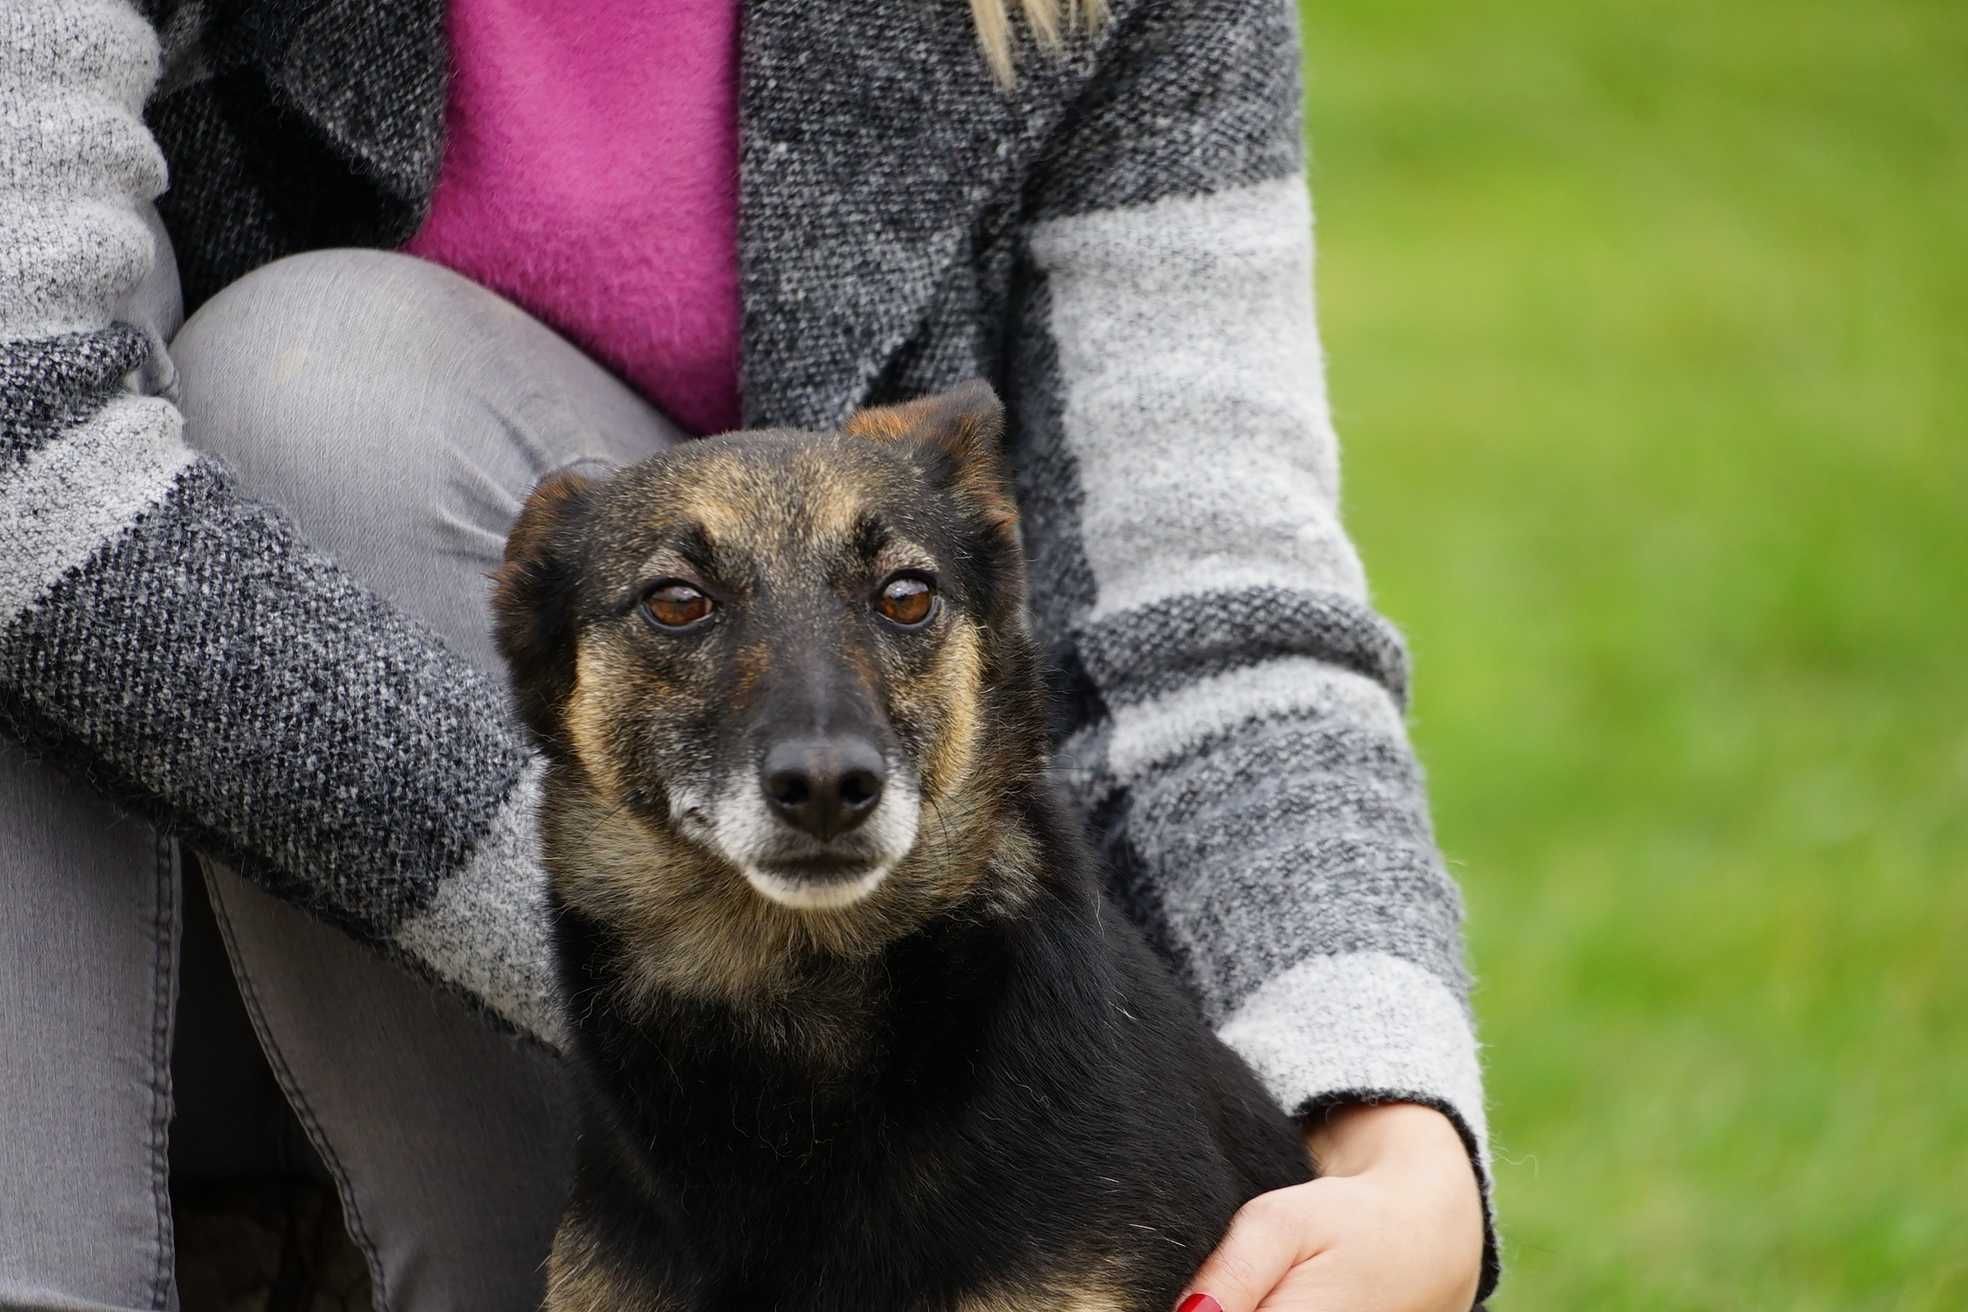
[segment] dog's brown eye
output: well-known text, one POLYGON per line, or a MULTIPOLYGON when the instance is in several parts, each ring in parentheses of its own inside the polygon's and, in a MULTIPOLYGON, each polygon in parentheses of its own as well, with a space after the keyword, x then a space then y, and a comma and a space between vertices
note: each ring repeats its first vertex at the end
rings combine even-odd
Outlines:
POLYGON ((713 600, 697 589, 683 583, 669 583, 652 590, 643 601, 643 611, 658 626, 668 629, 681 629, 693 626, 707 618, 714 608, 713 600))
POLYGON ((879 600, 879 609, 886 618, 899 625, 913 627, 924 623, 933 611, 935 598, 934 589, 927 579, 914 575, 901 575, 890 580, 883 586, 879 600))

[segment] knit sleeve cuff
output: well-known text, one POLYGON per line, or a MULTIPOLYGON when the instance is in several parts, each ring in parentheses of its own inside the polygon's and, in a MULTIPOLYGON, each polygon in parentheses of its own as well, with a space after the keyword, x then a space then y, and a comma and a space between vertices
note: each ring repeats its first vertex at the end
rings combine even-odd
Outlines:
POLYGON ((1220 1028, 1220 1035, 1254 1070, 1281 1105, 1302 1118, 1342 1103, 1411 1102, 1433 1107, 1451 1119, 1469 1151, 1483 1197, 1486 1237, 1478 1302, 1494 1289, 1499 1271, 1482 1082, 1473 1027, 1460 1000, 1441 979, 1409 961, 1380 951, 1310 958, 1266 982, 1240 1004, 1220 1028))

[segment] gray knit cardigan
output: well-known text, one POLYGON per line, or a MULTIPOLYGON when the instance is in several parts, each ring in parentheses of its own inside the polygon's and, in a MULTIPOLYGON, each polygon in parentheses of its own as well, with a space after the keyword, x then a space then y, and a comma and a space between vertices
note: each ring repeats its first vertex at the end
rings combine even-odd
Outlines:
MULTIPOLYGON (((743 400, 748 424, 832 426, 854 407, 988 375, 1007 399, 1040 630, 1054 659, 1064 711, 1059 757, 1103 843, 1114 891, 1192 986, 1218 1030, 1297 1112, 1348 1099, 1416 1099, 1454 1119, 1488 1181, 1483 1100, 1462 960, 1459 898, 1438 857, 1402 717, 1408 671, 1399 635, 1368 607, 1360 564, 1339 523, 1336 454, 1313 315, 1295 11, 1283 0, 1118 0, 1110 21, 1059 59, 1026 58, 1014 90, 993 83, 957 0, 747 0, 740 57, 743 400)), ((162 396, 145 394, 162 348, 115 314, 155 257, 140 208, 154 198, 173 239, 189 308, 266 260, 322 245, 398 245, 424 215, 441 156, 445 69, 440 0, 5 0, 0 28, 0 723, 34 750, 164 827, 551 1044, 558 1039, 531 826, 540 769, 493 683, 302 540, 278 508, 248 501, 162 396)))

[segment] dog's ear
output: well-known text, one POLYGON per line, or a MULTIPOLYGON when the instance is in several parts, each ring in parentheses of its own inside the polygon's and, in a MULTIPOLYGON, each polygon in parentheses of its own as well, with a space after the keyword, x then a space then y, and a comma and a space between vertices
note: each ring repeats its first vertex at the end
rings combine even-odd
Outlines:
POLYGON ((1005 409, 988 383, 975 378, 949 390, 906 403, 866 409, 855 413, 842 428, 845 433, 905 447, 930 484, 947 490, 965 514, 977 548, 965 570, 992 623, 1007 631, 1022 631, 1027 569, 1018 534, 1018 512, 1004 449, 1005 409))
POLYGON ((574 531, 592 503, 593 481, 568 471, 549 473, 534 488, 507 536, 503 563, 494 575, 493 609, 497 645, 508 666, 510 683, 522 721, 550 754, 559 750, 562 716, 575 679, 576 635, 574 600, 580 569, 580 545, 574 531))
POLYGON ((974 378, 951 389, 906 403, 863 409, 849 418, 842 431, 873 440, 912 444, 920 454, 923 470, 932 483, 954 492, 986 532, 1015 541, 1017 510, 1003 451, 1005 421, 1004 408, 989 383, 974 378))

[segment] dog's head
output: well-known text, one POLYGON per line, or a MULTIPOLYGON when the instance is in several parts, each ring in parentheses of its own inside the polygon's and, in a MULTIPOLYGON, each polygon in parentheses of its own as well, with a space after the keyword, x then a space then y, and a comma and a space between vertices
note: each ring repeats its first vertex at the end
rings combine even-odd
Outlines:
POLYGON ((600 480, 554 474, 535 489, 511 532, 496 589, 497 632, 524 720, 556 763, 557 808, 581 815, 583 851, 554 865, 602 864, 614 897, 653 914, 740 913, 735 894, 780 916, 839 921, 859 915, 897 928, 973 891, 994 858, 996 814, 1017 779, 1043 767, 1044 704, 1024 615, 1025 573, 1001 452, 1002 410, 987 385, 975 383, 914 403, 859 412, 839 433, 747 432, 694 442, 600 480))

